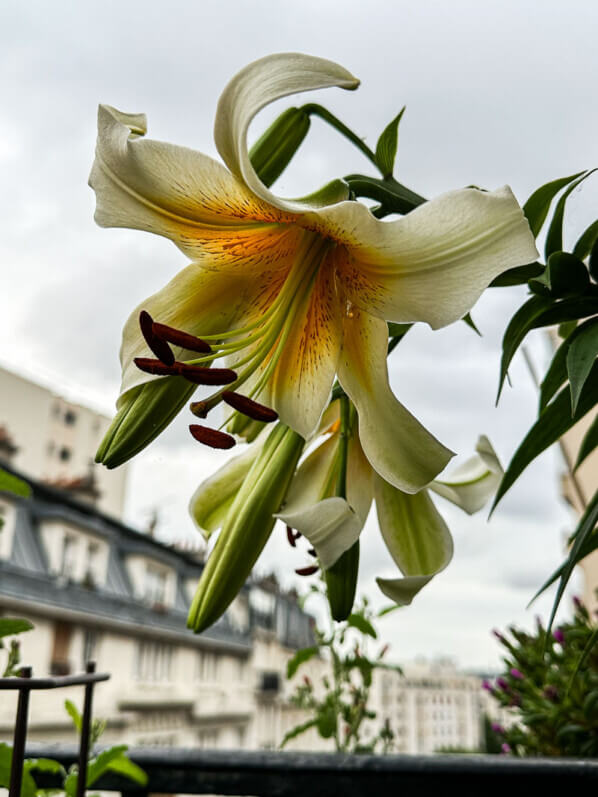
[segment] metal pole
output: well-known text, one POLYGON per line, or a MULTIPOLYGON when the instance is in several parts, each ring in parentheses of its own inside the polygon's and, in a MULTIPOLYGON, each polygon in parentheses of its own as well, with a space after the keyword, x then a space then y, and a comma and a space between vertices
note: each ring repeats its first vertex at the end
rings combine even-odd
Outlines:
MULTIPOLYGON (((84 706, 83 710, 79 756, 79 764, 76 797, 83 797, 86 789, 87 770, 89 749, 93 691, 94 682, 85 685, 84 706)), ((95 662, 90 661, 86 663, 86 674, 94 673, 96 667, 95 662)))
MULTIPOLYGON (((29 698, 30 694, 30 689, 26 686, 19 689, 17 713, 13 742, 11 769, 9 792, 9 797, 20 797, 23 771, 25 744, 27 732, 29 698)), ((32 678, 32 669, 29 665, 21 668, 19 675, 23 678, 32 678)))

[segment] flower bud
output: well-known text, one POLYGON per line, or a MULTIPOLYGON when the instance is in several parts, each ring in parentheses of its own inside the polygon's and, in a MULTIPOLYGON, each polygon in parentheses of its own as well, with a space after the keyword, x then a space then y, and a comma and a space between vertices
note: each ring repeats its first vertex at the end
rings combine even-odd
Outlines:
POLYGON ((197 386, 178 376, 170 376, 166 378, 153 380, 129 391, 121 398, 119 408, 102 441, 96 454, 95 461, 111 469, 123 464, 142 450, 160 434, 185 405, 191 397, 197 386))
POLYGON ((261 136, 251 149, 250 154, 250 160, 261 181, 267 186, 271 186, 287 166, 303 141, 310 127, 310 117, 304 110, 295 107, 291 107, 282 113, 261 136))
POLYGON ((510 670, 510 674, 514 679, 518 680, 522 680, 526 677, 524 675, 519 669, 515 668, 511 668, 510 670))
POLYGON ((558 628, 553 631, 553 636, 556 642, 562 645, 563 644, 565 640, 565 636, 562 630, 563 629, 558 628))
POLYGON ((278 511, 285 497, 296 466, 304 446, 304 439, 287 426, 278 423, 270 433, 235 497, 225 518, 218 539, 201 576, 189 613, 187 625, 198 633, 210 626, 221 616, 242 587, 250 573, 272 530, 275 522, 274 514, 278 511))

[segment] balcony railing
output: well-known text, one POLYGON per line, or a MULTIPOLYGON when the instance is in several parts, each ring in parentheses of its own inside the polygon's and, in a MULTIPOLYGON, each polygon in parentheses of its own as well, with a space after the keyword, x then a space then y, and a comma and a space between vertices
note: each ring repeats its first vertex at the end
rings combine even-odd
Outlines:
MULTIPOLYGON (((128 750, 129 757, 148 774, 148 784, 144 788, 131 789, 131 782, 114 775, 103 777, 92 789, 122 792, 123 797, 144 797, 148 794, 252 795, 258 797, 422 797, 435 794, 454 794, 460 797, 489 797, 498 793, 509 797, 529 797, 534 794, 598 794, 598 762, 566 759, 518 759, 498 756, 458 755, 443 756, 353 755, 277 752, 214 751, 173 748, 145 748, 128 750)), ((26 755, 33 757, 48 757, 59 761, 66 767, 77 762, 79 754, 76 747, 30 745, 26 755)), ((35 775, 40 787, 56 787, 60 783, 50 775, 40 773, 35 775)))

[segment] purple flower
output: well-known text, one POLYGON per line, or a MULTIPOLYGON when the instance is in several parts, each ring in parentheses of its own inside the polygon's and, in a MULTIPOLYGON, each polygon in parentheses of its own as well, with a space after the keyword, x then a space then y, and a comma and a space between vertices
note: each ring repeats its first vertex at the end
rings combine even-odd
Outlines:
POLYGON ((497 686, 501 689, 505 691, 509 691, 509 685, 505 679, 501 677, 498 677, 496 681, 497 686))
POLYGON ((482 688, 487 691, 491 693, 494 691, 493 687, 487 679, 482 680, 482 688))
POLYGON ((584 608, 581 600, 578 596, 574 596, 573 598, 573 602, 575 606, 579 609, 584 608))
POLYGON ((553 636, 556 641, 557 642, 562 645, 563 644, 565 640, 565 636, 563 632, 560 628, 558 628, 553 631, 553 636))
POLYGON ((492 634, 501 642, 505 640, 505 638, 501 632, 496 629, 492 629, 492 634))
POLYGON ((492 731, 497 734, 504 735, 505 731, 504 727, 498 723, 492 723, 491 726, 492 731))
POLYGON ((510 668, 510 673, 512 677, 518 680, 523 680, 525 677, 523 673, 519 670, 516 668, 510 668))
POLYGON ((505 742, 501 746, 501 753, 505 755, 509 754, 512 750, 510 746, 510 745, 505 742))

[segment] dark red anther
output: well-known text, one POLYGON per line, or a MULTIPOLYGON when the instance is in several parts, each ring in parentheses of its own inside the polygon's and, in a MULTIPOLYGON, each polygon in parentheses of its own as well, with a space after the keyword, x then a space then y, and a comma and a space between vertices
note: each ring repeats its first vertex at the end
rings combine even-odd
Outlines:
POLYGON ((289 543, 292 547, 296 547, 296 541, 301 535, 298 531, 296 534, 291 527, 287 525, 286 528, 287 539, 289 543))
POLYGON ((179 346, 187 350, 202 353, 211 353, 211 346, 205 341, 193 335, 161 323, 153 322, 152 327, 153 334, 162 340, 179 346))
POLYGON ((233 383, 237 378, 237 373, 231 369, 207 368, 201 366, 187 365, 183 363, 176 363, 174 367, 176 368, 176 372, 188 380, 196 384, 209 385, 221 385, 233 383))
POLYGON ((312 575, 318 571, 319 567, 316 565, 305 567, 294 570, 297 575, 304 576, 308 576, 312 575))
POLYGON ((207 417, 210 408, 206 401, 199 401, 190 403, 190 410, 194 415, 203 419, 207 417))
POLYGON ((317 557, 317 553, 315 549, 314 548, 310 548, 307 552, 310 556, 315 557, 317 557))
POLYGON ((221 398, 230 406, 251 419, 267 423, 275 422, 278 418, 278 412, 247 397, 232 391, 224 391, 221 398))
POLYGON ((154 329, 154 323, 150 314, 146 310, 141 310, 139 317, 139 323, 142 334, 148 346, 160 361, 167 365, 173 365, 175 361, 175 357, 166 340, 156 335, 154 329))
POLYGON ((168 365, 160 360, 156 360, 149 358, 134 358, 135 365, 142 371, 155 375, 176 375, 178 372, 176 365, 168 365))
POLYGON ((230 435, 214 429, 195 424, 190 424, 189 429, 193 437, 199 442, 213 448, 220 449, 231 449, 236 443, 235 439, 230 435))

